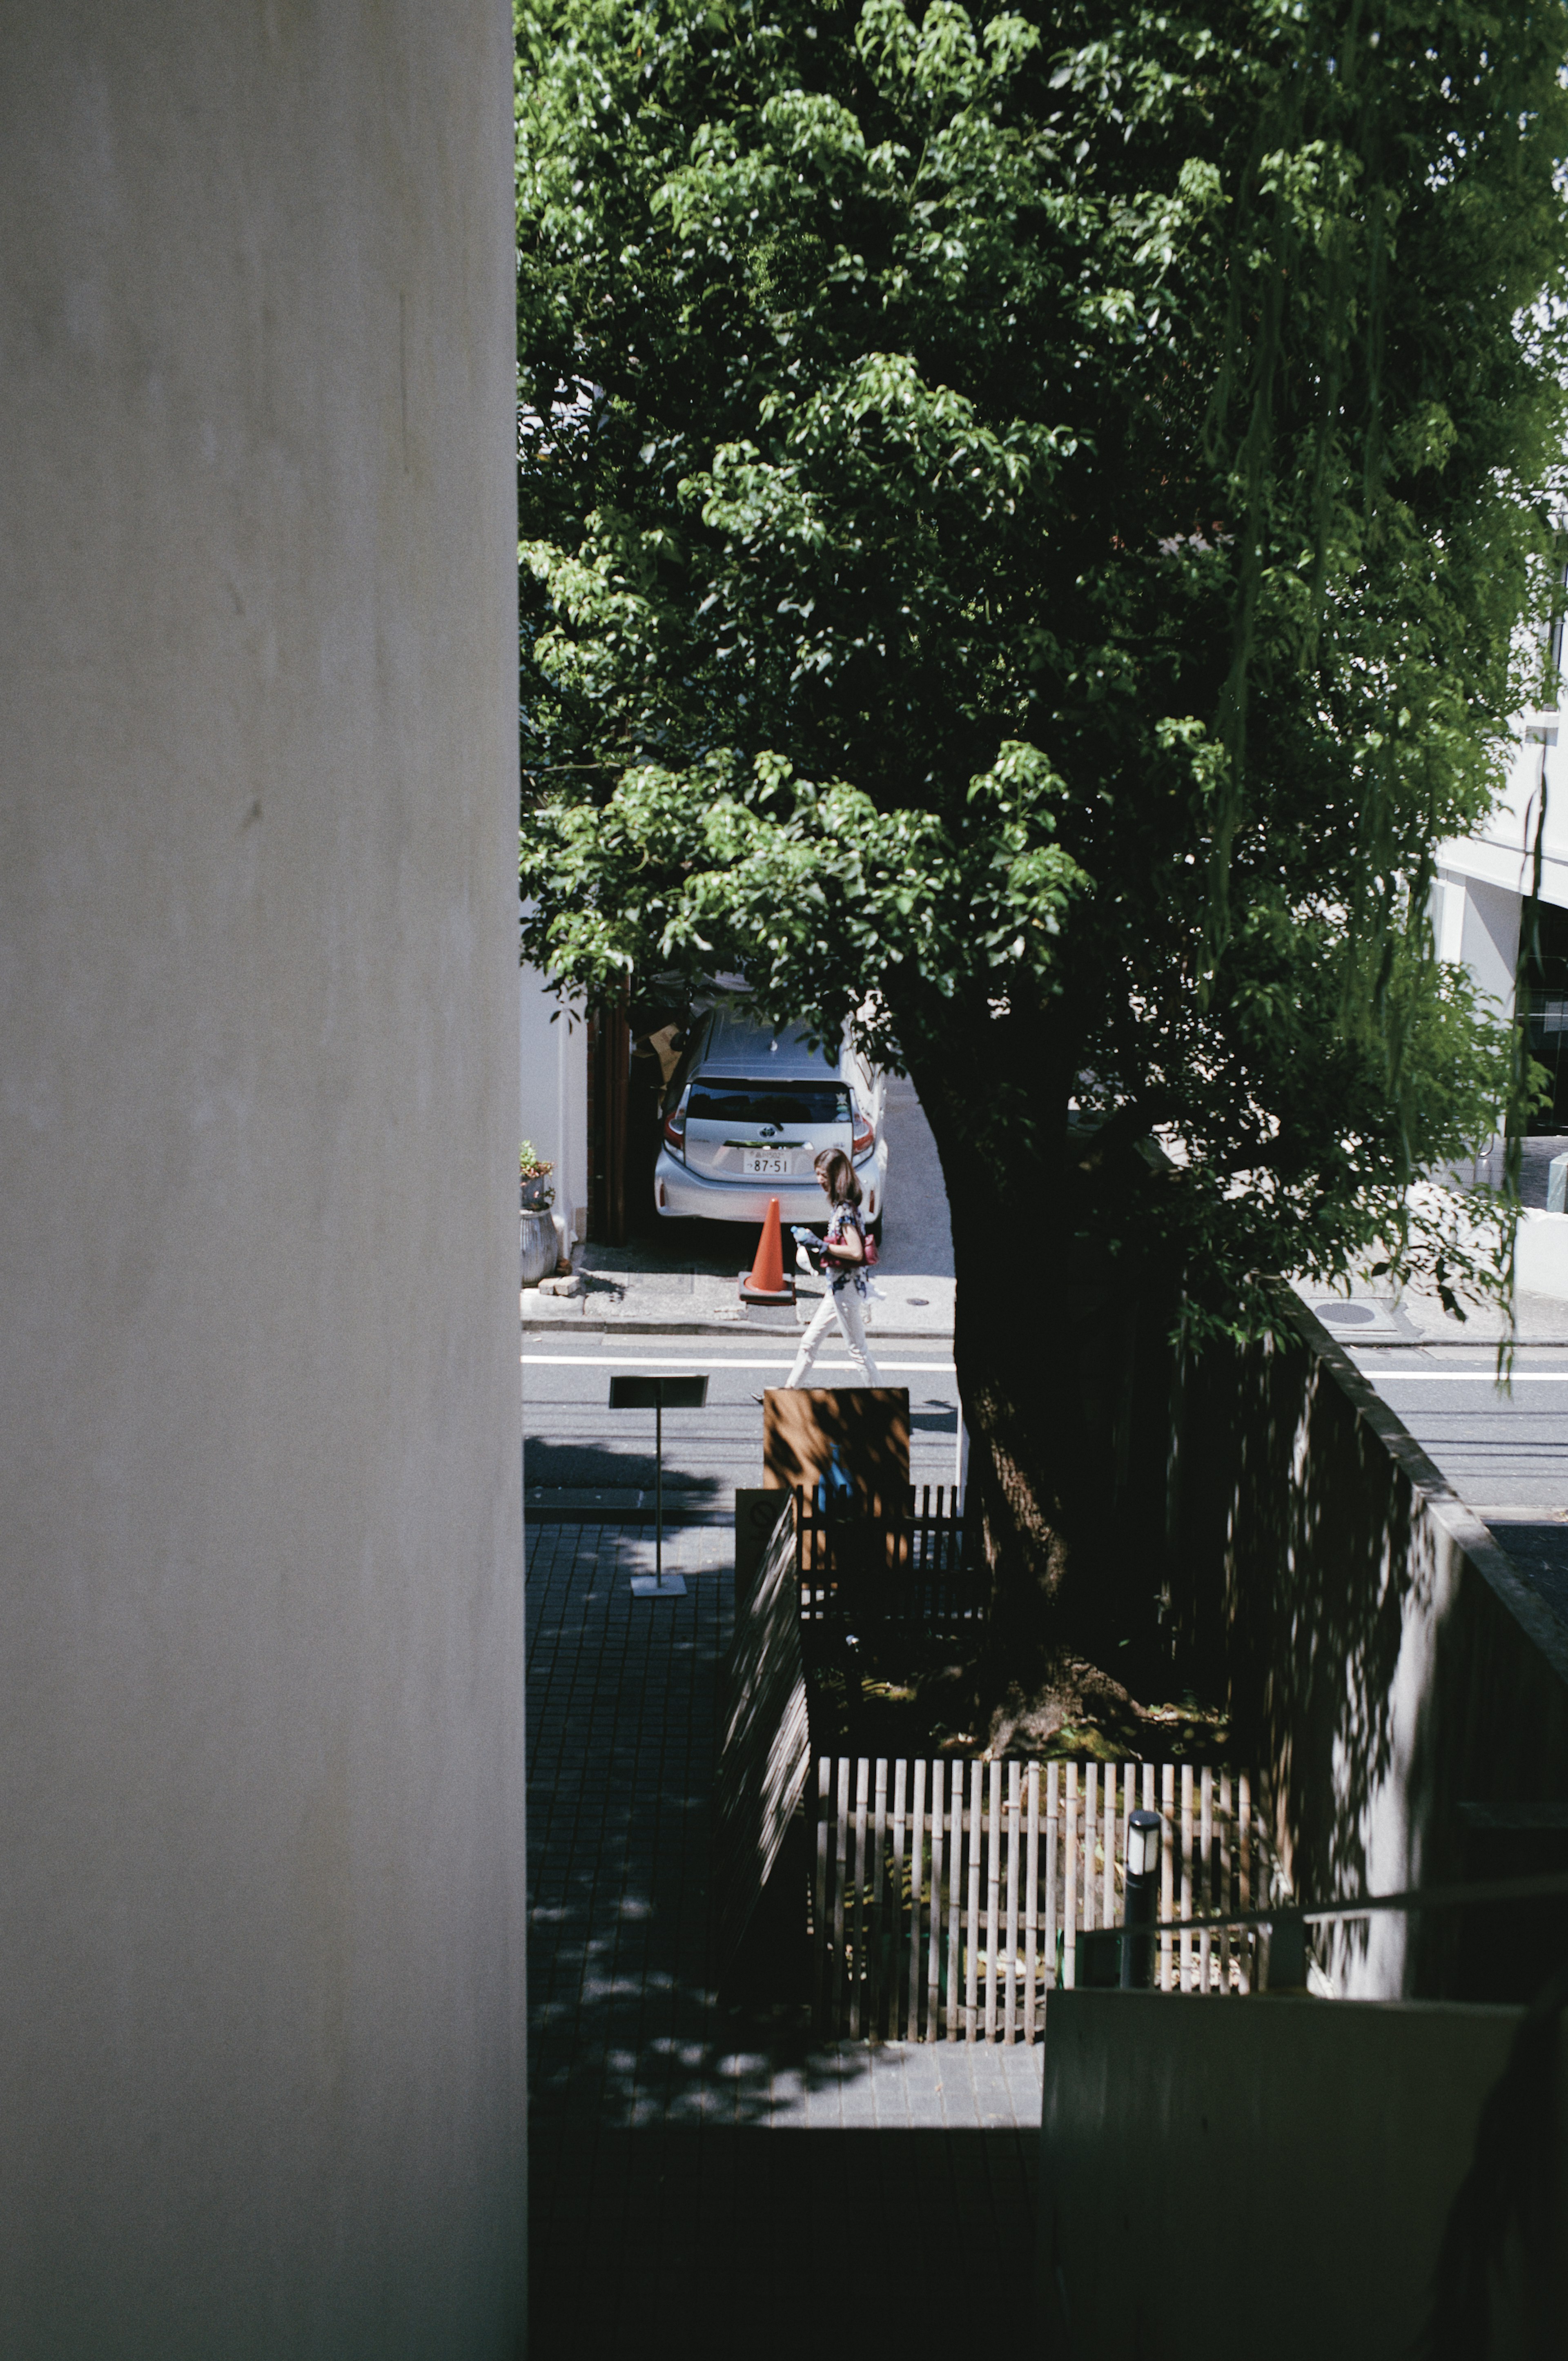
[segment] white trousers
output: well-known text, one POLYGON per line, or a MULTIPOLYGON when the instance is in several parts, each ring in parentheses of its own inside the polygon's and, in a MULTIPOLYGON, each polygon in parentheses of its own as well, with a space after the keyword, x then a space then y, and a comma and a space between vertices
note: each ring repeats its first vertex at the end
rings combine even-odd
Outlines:
POLYGON ((796 1358, 785 1382, 787 1388, 804 1388, 824 1337, 836 1315, 851 1358, 860 1372, 861 1381, 869 1387, 880 1387, 880 1375, 866 1341, 861 1297, 852 1284, 840 1290, 829 1289, 802 1337, 796 1358))

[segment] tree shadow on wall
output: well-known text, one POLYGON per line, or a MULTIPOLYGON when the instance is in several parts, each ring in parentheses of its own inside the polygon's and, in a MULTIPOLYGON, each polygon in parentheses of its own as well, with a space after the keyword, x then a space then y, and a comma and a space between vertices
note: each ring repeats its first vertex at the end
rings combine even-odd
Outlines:
MULTIPOLYGON (((1568 1795, 1568 1686, 1517 1616, 1486 1569, 1504 1563, 1483 1532, 1467 1552, 1427 1510, 1430 1498, 1463 1509, 1418 1445, 1351 1365, 1290 1342, 1208 1352, 1186 1373, 1178 1437, 1181 1480, 1179 1612, 1188 1643, 1225 1684, 1240 1761, 1255 1760, 1268 1775, 1277 1842, 1298 1895, 1308 1900, 1514 1873, 1519 1864, 1496 1836, 1478 1843, 1460 1807, 1479 1799, 1542 1799, 1568 1795)), ((1477 1998, 1525 1998, 1560 1950, 1561 1912, 1489 1921, 1475 1914, 1395 1916, 1351 1924, 1341 1939, 1341 1966, 1370 1965, 1376 1989, 1477 1998)))
POLYGON ((1429 1612, 1436 1569, 1430 1532, 1417 1532, 1408 1482, 1330 1371, 1302 1346, 1259 1344, 1237 1353, 1212 1346, 1189 1371, 1182 1424, 1182 1600, 1190 1644, 1224 1683, 1239 1762, 1255 1761, 1268 1779, 1276 1838, 1298 1895, 1316 1897, 1365 1890, 1369 1806, 1391 1774, 1395 1727, 1392 1702, 1408 1614, 1429 1612))

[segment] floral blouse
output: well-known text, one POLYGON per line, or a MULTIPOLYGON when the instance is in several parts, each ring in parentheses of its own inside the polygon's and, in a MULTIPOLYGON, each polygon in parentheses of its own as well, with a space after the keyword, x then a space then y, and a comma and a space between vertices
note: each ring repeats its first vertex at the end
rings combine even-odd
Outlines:
POLYGON ((822 1268, 835 1295, 852 1286, 862 1299, 869 1294, 869 1279, 864 1261, 835 1264, 830 1258, 834 1247, 844 1241, 851 1232, 861 1239, 862 1257, 864 1249, 864 1226, 858 1210, 846 1201, 834 1204, 824 1241, 825 1257, 822 1268))

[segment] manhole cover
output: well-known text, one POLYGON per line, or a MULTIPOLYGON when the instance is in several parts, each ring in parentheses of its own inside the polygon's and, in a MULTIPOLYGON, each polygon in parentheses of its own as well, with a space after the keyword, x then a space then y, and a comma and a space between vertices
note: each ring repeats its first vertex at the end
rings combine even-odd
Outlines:
POLYGON ((1318 1315, 1329 1322, 1343 1324, 1362 1324, 1376 1321, 1379 1314, 1375 1307, 1361 1303, 1340 1303, 1321 1304, 1315 1307, 1318 1315))

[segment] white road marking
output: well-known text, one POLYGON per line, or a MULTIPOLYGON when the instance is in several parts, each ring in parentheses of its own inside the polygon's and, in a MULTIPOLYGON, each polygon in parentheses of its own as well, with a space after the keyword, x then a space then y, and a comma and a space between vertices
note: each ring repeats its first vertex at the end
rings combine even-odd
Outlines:
MULTIPOLYGON (((1361 1375, 1386 1383, 1425 1383, 1442 1382, 1471 1385, 1485 1384, 1501 1390, 1503 1382, 1487 1374, 1458 1371, 1416 1370, 1371 1368, 1357 1363, 1361 1375)), ((1568 1369, 1545 1371, 1515 1371, 1511 1380, 1512 1386, 1538 1383, 1568 1383, 1568 1369)))
MULTIPOLYGON (((585 1354, 523 1354, 520 1356, 524 1366, 674 1369, 707 1367, 713 1375, 724 1370, 762 1371, 793 1367, 793 1356, 764 1359, 678 1354, 665 1356, 585 1354)), ((953 1374, 953 1362, 890 1362, 878 1363, 879 1369, 890 1374, 953 1374)), ((847 1359, 817 1359, 813 1371, 851 1371, 856 1366, 847 1359)))

